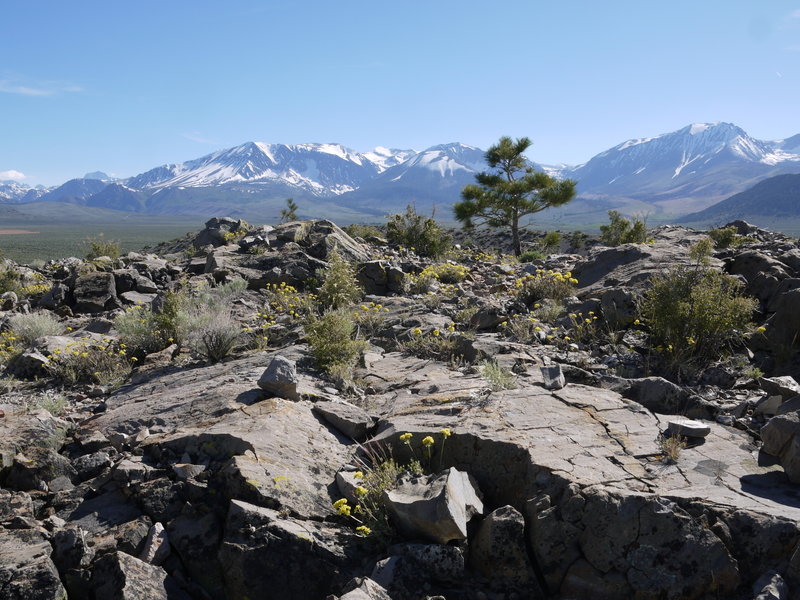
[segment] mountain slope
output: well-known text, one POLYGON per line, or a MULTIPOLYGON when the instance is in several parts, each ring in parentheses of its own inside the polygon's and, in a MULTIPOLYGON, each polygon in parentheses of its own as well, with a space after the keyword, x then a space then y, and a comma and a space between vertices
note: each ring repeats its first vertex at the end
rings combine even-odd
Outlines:
POLYGON ((745 191, 732 196, 704 210, 686 215, 679 222, 717 225, 739 219, 758 224, 766 218, 770 220, 787 219, 800 219, 800 174, 785 174, 766 179, 745 191))
POLYGON ((96 194, 101 191, 108 185, 108 181, 103 181, 96 179, 83 178, 70 180, 58 187, 44 194, 38 198, 38 201, 47 202, 67 202, 77 204, 84 204, 86 199, 96 194))

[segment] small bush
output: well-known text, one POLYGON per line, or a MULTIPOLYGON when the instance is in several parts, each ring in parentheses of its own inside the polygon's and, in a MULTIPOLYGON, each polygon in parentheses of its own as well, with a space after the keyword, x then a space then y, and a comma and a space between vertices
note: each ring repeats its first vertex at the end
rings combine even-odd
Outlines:
POLYGON ((389 311, 381 305, 374 302, 370 302, 367 304, 361 304, 353 314, 354 322, 356 326, 356 337, 360 339, 368 340, 374 336, 383 326, 385 321, 385 313, 389 311))
POLYGON ((570 247, 573 251, 577 251, 584 248, 588 239, 588 235, 581 231, 577 230, 569 234, 568 240, 570 247))
POLYGON ((645 220, 635 218, 631 221, 622 216, 618 211, 612 210, 608 212, 610 223, 600 227, 601 231, 601 238, 604 243, 610 246, 616 246, 626 243, 643 243, 647 241, 647 232, 645 220))
POLYGON ((343 259, 338 251, 334 250, 329 257, 329 266, 322 271, 323 282, 317 292, 318 301, 323 309, 335 309, 353 304, 361 299, 364 294, 363 288, 358 283, 355 272, 350 263, 343 259))
POLYGON ((205 314, 202 318, 205 322, 196 330, 189 335, 188 341, 190 349, 194 354, 214 363, 219 362, 231 354, 242 336, 242 330, 227 311, 214 311, 205 314))
POLYGON ((9 321, 10 330, 13 334, 20 348, 26 348, 32 345, 35 340, 41 337, 59 335, 63 332, 63 326, 48 312, 37 312, 28 314, 17 314, 12 316, 9 321))
POLYGON ((0 294, 7 292, 13 292, 18 293, 20 289, 20 282, 21 278, 18 272, 11 268, 0 265, 0 294))
POLYGON ((516 387, 515 378, 513 374, 506 369, 502 367, 495 361, 491 360, 487 360, 482 365, 482 373, 489 383, 492 391, 499 391, 507 389, 512 389, 516 387))
POLYGON ((539 343, 541 333, 543 330, 541 322, 537 317, 527 314, 522 315, 516 315, 508 319, 503 327, 503 331, 506 336, 512 340, 525 344, 539 343))
POLYGON ((561 233, 557 231, 549 231, 538 241, 538 245, 542 252, 546 254, 550 254, 558 250, 563 239, 561 233))
POLYGON ((452 335, 455 331, 455 326, 451 325, 446 331, 435 329, 428 333, 424 333, 419 328, 412 330, 410 339, 401 344, 402 351, 421 358, 437 360, 448 363, 463 360, 463 356, 459 353, 461 347, 459 339, 452 335))
POLYGON ((559 301, 574 295, 577 279, 573 278, 571 272, 563 273, 551 270, 537 269, 536 273, 526 275, 515 282, 515 286, 518 299, 528 306, 535 302, 546 299, 550 299, 559 301))
POLYGON ((546 257, 545 253, 540 250, 533 249, 529 249, 522 253, 518 258, 519 262, 524 263, 529 263, 544 260, 546 257))
POLYGON ((439 257, 452 248, 452 238, 441 229, 434 219, 418 215, 413 206, 409 205, 406 210, 405 214, 398 214, 391 216, 387 224, 387 238, 390 243, 412 248, 420 255, 435 258, 439 257))
POLYGON ((662 435, 659 439, 659 446, 662 456, 662 462, 669 464, 673 464, 677 462, 680 456, 682 450, 686 448, 687 444, 686 438, 679 436, 672 436, 662 435))
POLYGON ((113 260, 118 258, 121 253, 121 248, 119 242, 111 240, 105 240, 101 232, 96 238, 87 239, 85 243, 88 249, 85 258, 88 260, 94 260, 103 256, 111 258, 113 260))
POLYGON ((327 312, 318 318, 313 318, 306 326, 306 333, 311 352, 320 368, 328 374, 336 374, 343 379, 349 379, 341 374, 351 372, 366 345, 365 341, 355 339, 355 324, 352 314, 344 308, 327 312))

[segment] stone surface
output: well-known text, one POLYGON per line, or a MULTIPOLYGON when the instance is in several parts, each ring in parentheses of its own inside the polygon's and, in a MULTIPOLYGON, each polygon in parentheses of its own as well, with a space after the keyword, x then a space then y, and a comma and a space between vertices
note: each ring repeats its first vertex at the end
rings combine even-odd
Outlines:
POLYGON ((224 575, 227 598, 242 598, 252 594, 254 590, 270 590, 270 597, 276 600, 300 600, 306 598, 324 598, 332 589, 341 588, 352 578, 350 571, 357 563, 357 535, 328 524, 312 521, 299 521, 288 518, 281 518, 277 511, 234 500, 230 505, 225 528, 225 535, 219 553, 224 575))
POLYGON ((385 493, 384 500, 395 524, 401 533, 408 539, 422 538, 438 543, 445 544, 453 540, 462 540, 467 538, 467 524, 472 517, 483 513, 483 506, 477 486, 468 474, 452 468, 437 475, 415 477, 402 480, 396 488, 385 493))
POLYGON ((67 593, 59 578, 59 574, 50 557, 52 549, 47 539, 39 532, 28 529, 0 529, 0 597, 9 600, 67 600, 67 593))

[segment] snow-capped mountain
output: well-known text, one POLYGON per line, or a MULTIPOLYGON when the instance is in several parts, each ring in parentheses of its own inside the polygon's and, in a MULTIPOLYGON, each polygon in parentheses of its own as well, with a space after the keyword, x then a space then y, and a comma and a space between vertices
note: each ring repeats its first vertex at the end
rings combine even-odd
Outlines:
POLYGON ((403 160, 409 151, 396 151, 380 148, 368 154, 361 154, 338 144, 310 144, 290 145, 249 142, 242 145, 213 153, 203 157, 180 164, 165 165, 129 179, 124 183, 132 189, 154 190, 172 187, 205 187, 234 184, 268 184, 281 183, 296 187, 317 196, 338 195, 356 189, 393 164, 403 160))
MULTIPOLYGON (((483 150, 459 143, 440 144, 422 151, 376 148, 362 154, 339 144, 305 144, 291 145, 250 142, 182 163, 164 165, 124 180, 108 180, 104 173, 94 173, 51 190, 35 190, 15 182, 0 183, 0 202, 26 202, 38 199, 148 213, 207 215, 231 214, 254 219, 276 217, 289 196, 299 201, 302 215, 352 219, 382 217, 414 203, 422 213, 437 208, 437 218, 452 219, 451 205, 459 200, 462 187, 473 182, 476 173, 487 169, 483 150)), ((766 178, 783 173, 800 173, 800 134, 776 141, 759 141, 731 123, 693 124, 674 132, 622 142, 579 166, 529 164, 554 176, 577 179, 579 198, 557 214, 570 223, 596 223, 611 208, 628 213, 661 213, 673 216, 701 210, 766 178)))
POLYGON ((47 188, 39 187, 33 188, 27 185, 11 180, 0 181, 0 203, 21 203, 34 201, 47 192, 47 188))
POLYGON ((474 174, 486 168, 483 150, 459 143, 450 143, 432 147, 411 156, 405 161, 390 168, 355 190, 341 196, 338 201, 349 207, 366 209, 379 207, 383 214, 402 210, 410 203, 415 204, 418 210, 430 212, 434 206, 444 205, 448 211, 451 204, 460 198, 460 190, 466 185, 474 182, 474 174))
POLYGON ((656 201, 680 198, 698 199, 705 198, 707 205, 726 195, 742 190, 755 180, 792 169, 800 170, 800 154, 794 152, 800 144, 799 136, 779 141, 763 141, 752 138, 740 128, 730 123, 712 123, 708 124, 692 124, 677 131, 647 138, 629 140, 597 155, 583 165, 560 170, 560 174, 577 180, 579 193, 609 196, 617 196, 656 201))

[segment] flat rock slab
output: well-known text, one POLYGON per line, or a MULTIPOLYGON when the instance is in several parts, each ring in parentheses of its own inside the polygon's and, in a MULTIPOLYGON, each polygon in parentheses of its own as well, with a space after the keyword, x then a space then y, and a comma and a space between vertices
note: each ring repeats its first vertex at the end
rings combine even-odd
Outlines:
POLYGON ((43 535, 33 530, 21 529, 8 530, 0 528, 0 597, 12 599, 32 598, 44 600, 66 600, 67 594, 59 578, 59 574, 50 558, 52 547, 43 535))
POLYGON ((283 507, 304 518, 322 518, 333 514, 332 502, 335 495, 335 474, 350 459, 355 446, 350 440, 325 425, 314 415, 312 403, 307 401, 296 402, 277 398, 269 398, 200 426, 183 428, 177 433, 149 438, 144 445, 144 452, 157 451, 154 447, 170 449, 177 456, 188 454, 194 464, 210 460, 228 460, 222 470, 227 480, 226 491, 230 496, 261 505, 283 507))

